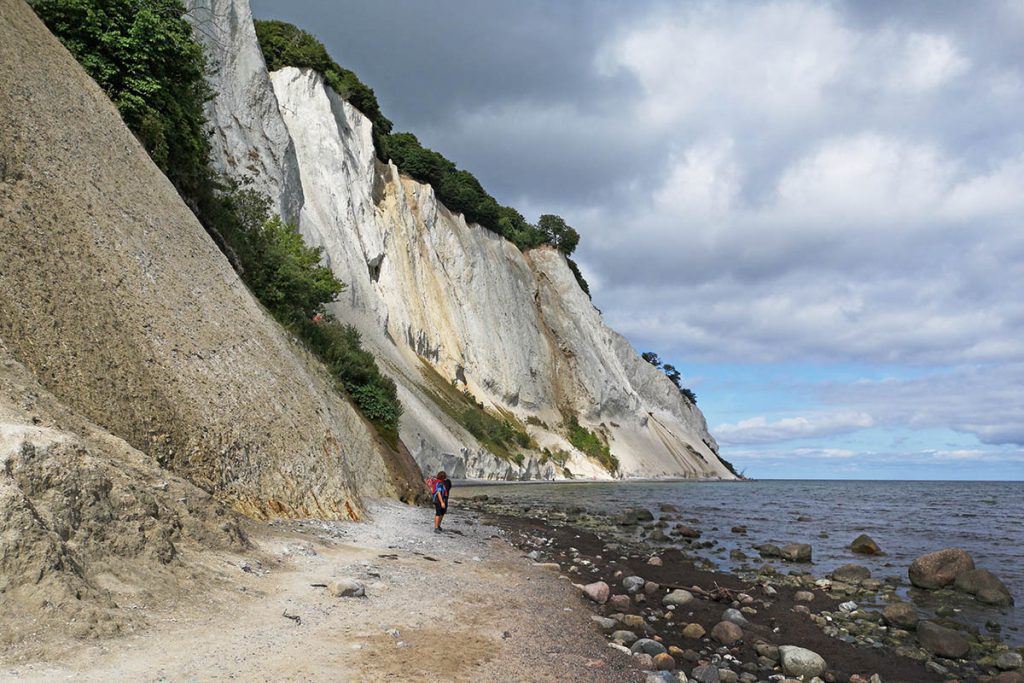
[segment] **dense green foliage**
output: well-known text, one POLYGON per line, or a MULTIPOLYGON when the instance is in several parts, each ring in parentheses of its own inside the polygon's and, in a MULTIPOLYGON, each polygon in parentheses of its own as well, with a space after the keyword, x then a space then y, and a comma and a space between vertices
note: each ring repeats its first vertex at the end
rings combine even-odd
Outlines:
POLYGON ((255 25, 257 36, 268 70, 272 71, 288 66, 300 68, 310 68, 320 73, 331 88, 371 120, 374 140, 378 153, 382 153, 382 144, 392 128, 392 123, 382 113, 373 90, 361 82, 353 72, 338 65, 330 56, 321 42, 305 31, 285 22, 256 20, 255 25))
MULTIPOLYGON (((382 113, 373 90, 362 83, 354 73, 338 65, 330 56, 321 42, 307 32, 285 22, 257 20, 255 24, 257 35, 268 69, 272 71, 287 66, 313 69, 321 73, 332 88, 372 122, 374 144, 379 158, 393 161, 402 172, 417 180, 431 185, 440 201, 452 211, 463 214, 468 222, 476 223, 503 236, 523 251, 546 244, 553 245, 568 257, 573 253, 580 239, 579 233, 555 215, 542 215, 537 225, 532 225, 515 209, 500 205, 483 187, 472 173, 462 169, 439 153, 423 146, 413 133, 392 133, 392 123, 382 113)), ((581 287, 589 295, 589 288, 575 263, 570 261, 570 267, 581 287)))
POLYGON ((320 320, 304 319, 292 327, 324 363, 343 389, 347 391, 365 416, 388 432, 396 432, 402 410, 394 381, 380 371, 372 354, 362 348, 360 335, 352 325, 344 325, 328 316, 320 320))
POLYGON ((611 454, 609 446, 595 433, 580 425, 576 416, 571 416, 566 423, 568 441, 576 448, 591 458, 595 460, 611 473, 617 472, 619 468, 619 460, 611 454))
MULTIPOLYGON (((209 148, 202 105, 211 95, 205 80, 205 62, 201 46, 195 42, 180 0, 32 0, 33 9, 117 105, 123 119, 192 209, 250 289, 277 320, 300 336, 324 361, 338 383, 367 417, 387 432, 396 430, 401 408, 393 380, 381 374, 372 355, 361 348, 358 332, 324 316, 324 305, 334 300, 344 287, 321 262, 321 251, 306 246, 296 228, 270 215, 270 200, 256 193, 219 180, 209 167, 209 148)), ((346 85, 355 75, 338 72, 331 85, 341 93, 362 102, 375 101, 371 90, 346 85)))
POLYGON ((334 301, 344 286, 327 267, 321 265, 322 249, 307 247, 294 225, 283 223, 278 217, 270 215, 270 201, 252 190, 235 190, 224 195, 231 203, 227 215, 236 219, 225 239, 238 260, 240 275, 256 296, 280 322, 296 333, 321 360, 344 391, 348 393, 366 417, 387 431, 395 431, 402 411, 393 380, 381 373, 373 356, 362 348, 359 332, 325 314, 325 305, 334 301))
POLYGON ((648 351, 641 354, 643 360, 658 368, 662 369, 665 374, 673 383, 686 400, 692 405, 696 405, 697 398, 694 392, 688 388, 682 386, 681 380, 682 380, 681 374, 672 364, 663 364, 657 353, 648 351))
POLYGON ((460 417, 460 421, 469 432, 496 454, 507 454, 509 458, 521 464, 523 460, 522 454, 517 452, 513 453, 513 449, 517 446, 521 448, 529 448, 531 444, 529 436, 516 425, 509 420, 503 420, 478 407, 466 407, 460 417))
POLYGON ((153 160, 184 196, 191 197, 208 182, 209 143, 204 128, 203 104, 211 95, 204 76, 205 64, 202 49, 193 39, 191 27, 183 17, 185 10, 179 0, 30 0, 33 9, 117 106, 124 120, 146 148, 153 160))

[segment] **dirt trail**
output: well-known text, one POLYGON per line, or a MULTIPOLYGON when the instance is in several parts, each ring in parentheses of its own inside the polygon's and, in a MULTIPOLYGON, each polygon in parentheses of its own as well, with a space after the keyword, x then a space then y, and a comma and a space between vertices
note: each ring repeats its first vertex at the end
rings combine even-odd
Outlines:
POLYGON ((51 648, 58 658, 15 665, 0 663, 0 680, 153 681, 293 680, 300 681, 559 681, 566 680, 621 681, 642 680, 625 657, 607 647, 575 589, 549 571, 535 566, 468 516, 453 512, 449 531, 439 536, 431 533, 430 511, 382 502, 374 508, 374 521, 366 523, 293 522, 254 532, 262 553, 245 558, 223 554, 211 560, 228 567, 230 581, 199 596, 184 596, 181 604, 145 615, 154 626, 141 634, 51 648), (355 577, 366 586, 367 598, 335 598, 313 585, 342 577, 355 577))

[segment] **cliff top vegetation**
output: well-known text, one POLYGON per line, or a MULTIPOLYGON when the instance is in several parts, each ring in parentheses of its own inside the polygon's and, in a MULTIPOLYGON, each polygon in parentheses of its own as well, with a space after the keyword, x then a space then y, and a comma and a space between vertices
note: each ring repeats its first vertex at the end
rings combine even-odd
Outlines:
POLYGON ((589 288, 576 263, 569 258, 579 244, 580 234, 559 216, 552 214, 543 215, 536 224, 531 224, 514 208, 501 205, 482 186, 475 176, 435 151, 423 146, 414 134, 406 132, 392 132, 392 122, 383 115, 373 90, 361 82, 353 72, 340 66, 331 58, 323 44, 311 34, 291 24, 275 20, 256 20, 256 34, 268 68, 272 71, 288 66, 313 69, 322 75, 327 84, 371 121, 376 154, 381 160, 394 162, 402 173, 432 186, 439 200, 452 211, 462 213, 466 219, 502 236, 524 251, 543 245, 552 245, 564 254, 581 288, 589 297, 589 288))

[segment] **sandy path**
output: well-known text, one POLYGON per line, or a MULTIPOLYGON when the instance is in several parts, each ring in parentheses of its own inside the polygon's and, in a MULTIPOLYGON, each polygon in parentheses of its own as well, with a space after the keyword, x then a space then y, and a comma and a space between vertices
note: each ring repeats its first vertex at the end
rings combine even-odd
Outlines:
MULTIPOLYGON (((0 667, 0 679, 26 681, 228 681, 562 681, 566 680, 617 681, 643 680, 625 658, 607 647, 575 589, 546 569, 536 567, 466 514, 452 514, 448 533, 439 536, 431 533, 430 511, 389 503, 375 505, 372 522, 358 524, 308 523, 282 525, 256 534, 262 554, 249 560, 250 573, 229 566, 232 587, 211 591, 176 608, 148 615, 152 627, 141 634, 79 645, 59 660, 0 667), (333 598, 324 589, 310 586, 338 577, 354 577, 365 584, 368 598, 333 598), (283 616, 283 612, 301 617, 301 624, 283 616)), ((220 557, 217 562, 241 564, 245 559, 220 557)))

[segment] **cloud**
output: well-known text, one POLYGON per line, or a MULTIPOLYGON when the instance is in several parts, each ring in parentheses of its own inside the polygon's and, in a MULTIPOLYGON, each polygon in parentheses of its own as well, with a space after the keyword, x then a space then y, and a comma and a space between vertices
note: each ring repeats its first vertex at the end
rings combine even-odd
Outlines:
POLYGON ((962 367, 940 372, 934 372, 914 379, 870 381, 825 385, 821 390, 821 398, 827 403, 849 409, 868 409, 881 425, 920 429, 947 428, 973 435, 983 444, 1024 446, 1024 362, 970 367, 962 367))
POLYGON ((713 430, 719 442, 724 445, 772 443, 797 439, 834 436, 872 427, 875 423, 874 419, 866 413, 842 412, 780 419, 771 423, 764 417, 755 417, 743 420, 735 424, 725 424, 717 426, 713 430))

